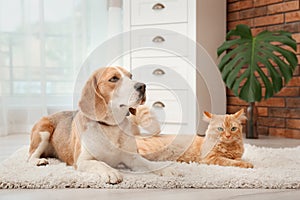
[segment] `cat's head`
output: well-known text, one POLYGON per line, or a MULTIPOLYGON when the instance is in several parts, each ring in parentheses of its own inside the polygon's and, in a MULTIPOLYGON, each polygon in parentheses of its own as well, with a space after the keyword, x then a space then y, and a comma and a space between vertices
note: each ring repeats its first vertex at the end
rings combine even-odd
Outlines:
POLYGON ((242 121, 246 119, 243 108, 237 112, 233 114, 219 115, 210 113, 205 111, 203 114, 204 117, 203 117, 205 121, 209 122, 208 128, 206 132, 206 134, 208 134, 217 135, 220 141, 225 142, 233 142, 233 141, 242 139, 242 121))

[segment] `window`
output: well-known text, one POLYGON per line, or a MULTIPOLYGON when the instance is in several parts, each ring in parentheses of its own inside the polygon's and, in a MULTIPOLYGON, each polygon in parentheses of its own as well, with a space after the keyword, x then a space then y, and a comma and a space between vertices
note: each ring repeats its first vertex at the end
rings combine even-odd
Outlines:
POLYGON ((73 109, 72 95, 74 82, 80 69, 80 65, 89 53, 107 37, 107 18, 108 14, 106 1, 90 0, 0 0, 0 104, 0 135, 9 132, 17 132, 28 131, 34 121, 43 115, 51 113, 54 110, 69 109, 73 109), (19 124, 24 124, 16 129, 19 124))

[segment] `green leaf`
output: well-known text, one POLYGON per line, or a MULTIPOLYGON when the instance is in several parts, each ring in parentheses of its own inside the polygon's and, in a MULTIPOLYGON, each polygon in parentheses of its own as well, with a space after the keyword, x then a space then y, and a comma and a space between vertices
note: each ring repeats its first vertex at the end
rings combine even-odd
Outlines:
POLYGON ((282 31, 278 32, 271 32, 265 31, 267 32, 262 32, 262 33, 257 35, 257 39, 268 43, 275 42, 279 42, 285 45, 289 46, 296 51, 297 49, 297 44, 295 40, 292 37, 290 33, 282 31))
POLYGON ((230 51, 222 57, 218 66, 224 81, 228 88, 232 90, 236 96, 248 102, 260 101, 262 98, 262 87, 265 87, 265 93, 263 94, 265 99, 272 97, 275 93, 280 91, 283 86, 283 78, 286 83, 292 78, 293 72, 298 64, 297 58, 294 52, 274 44, 274 42, 280 44, 288 46, 295 50, 297 49, 296 41, 293 39, 291 33, 284 31, 276 31, 272 32, 268 31, 264 31, 260 33, 255 37, 252 36, 250 27, 244 25, 237 25, 235 29, 228 32, 226 36, 227 40, 219 47, 217 52, 219 56, 225 52, 230 51), (268 75, 260 68, 260 64, 264 65, 267 69, 268 75), (277 56, 278 52, 283 58, 283 60, 277 56), (261 84, 258 80, 258 78, 262 79, 261 84), (246 67, 244 71, 242 71, 242 67, 246 67), (230 38, 235 35, 234 39, 230 38), (258 73, 258 77, 254 76, 258 73))
POLYGON ((263 54, 271 60, 273 60, 279 68, 282 76, 284 77, 286 83, 292 78, 293 72, 293 68, 289 65, 284 62, 274 54, 273 55, 270 51, 262 50, 261 51, 263 54))
MULTIPOLYGON (((232 89, 233 83, 234 83, 236 78, 238 75, 238 74, 243 66, 243 65, 238 65, 232 70, 231 71, 225 79, 223 79, 228 87, 231 89, 232 89)), ((242 63, 244 64, 244 62, 242 63)))
POLYGON ((257 71, 262 79, 263 82, 265 86, 266 91, 265 92, 265 99, 267 99, 273 96, 274 92, 273 86, 271 82, 270 82, 268 78, 260 68, 258 66, 257 71))
POLYGON ((234 40, 228 41, 223 43, 217 50, 218 57, 219 56, 225 51, 229 49, 233 46, 235 45, 239 45, 246 42, 244 41, 246 40, 236 39, 234 40))
POLYGON ((249 76, 250 71, 248 68, 238 79, 234 81, 232 88, 233 93, 237 96, 240 96, 238 95, 239 87, 240 85, 242 80, 243 80, 247 77, 249 76))
POLYGON ((258 80, 256 79, 254 75, 250 75, 250 76, 247 80, 243 87, 242 87, 240 92, 239 97, 244 100, 247 101, 251 102, 260 101, 262 97, 261 92, 261 87, 258 80))
POLYGON ((226 36, 227 39, 232 36, 240 36, 242 40, 244 38, 247 39, 252 39, 252 34, 250 29, 247 25, 241 24, 236 26, 236 29, 233 30, 229 32, 226 36))
POLYGON ((296 55, 292 52, 287 50, 280 47, 274 46, 273 45, 271 49, 273 49, 275 51, 279 52, 288 62, 292 68, 296 68, 297 64, 298 66, 298 61, 296 55))
POLYGON ((222 73, 222 77, 224 81, 225 80, 228 74, 231 73, 234 68, 235 68, 236 71, 237 69, 237 74, 239 70, 244 66, 246 62, 243 59, 242 61, 243 56, 238 57, 234 58, 230 64, 231 65, 225 65, 227 66, 223 69, 222 73), (237 62, 234 61, 236 58, 237 62))
POLYGON ((276 70, 271 64, 265 57, 258 56, 258 58, 259 62, 260 62, 265 65, 268 70, 269 73, 271 77, 273 85, 273 89, 275 93, 279 92, 282 87, 283 87, 282 83, 282 79, 278 72, 276 70))
POLYGON ((242 56, 236 56, 236 57, 240 57, 243 56, 242 55, 241 51, 242 52, 244 51, 244 47, 242 46, 238 46, 240 47, 236 48, 225 55, 222 60, 219 64, 219 66, 218 64, 220 70, 222 71, 227 62, 236 54, 239 53, 239 55, 240 55, 242 56))

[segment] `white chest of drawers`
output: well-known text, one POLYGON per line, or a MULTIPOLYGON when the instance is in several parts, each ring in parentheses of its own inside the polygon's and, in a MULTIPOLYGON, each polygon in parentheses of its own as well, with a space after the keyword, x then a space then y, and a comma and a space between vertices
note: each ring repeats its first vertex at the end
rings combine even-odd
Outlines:
POLYGON ((155 113, 162 124, 162 133, 169 134, 183 133, 188 134, 204 134, 207 125, 201 120, 203 110, 215 113, 224 114, 226 111, 226 95, 224 86, 216 65, 216 49, 225 40, 226 24, 226 0, 221 0, 123 0, 124 31, 131 31, 130 44, 131 51, 125 64, 129 66, 133 74, 135 79, 145 82, 147 85, 147 103, 155 113), (208 53, 207 55, 201 48, 196 47, 195 43, 200 43, 208 53), (209 53, 213 60, 208 57, 209 53))

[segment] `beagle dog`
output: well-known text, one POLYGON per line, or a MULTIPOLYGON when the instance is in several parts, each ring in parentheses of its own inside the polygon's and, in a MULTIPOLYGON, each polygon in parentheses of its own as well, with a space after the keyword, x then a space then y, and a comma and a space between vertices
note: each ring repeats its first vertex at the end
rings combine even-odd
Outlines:
POLYGON ((139 125, 152 134, 160 134, 160 128, 159 123, 146 106, 142 105, 145 99, 145 84, 131 80, 131 73, 120 67, 109 67, 96 70, 88 80, 83 88, 79 104, 79 110, 60 112, 44 117, 37 122, 33 127, 31 135, 31 140, 29 152, 29 161, 39 166, 48 164, 47 157, 54 157, 59 159, 69 165, 73 165, 77 170, 87 172, 99 174, 106 183, 116 184, 122 181, 122 175, 116 168, 121 164, 134 171, 145 172, 153 172, 159 175, 178 175, 177 171, 170 167, 163 167, 160 163, 148 161, 137 153, 137 147, 134 135, 139 135, 139 125), (130 110, 134 115, 128 116, 130 110))

